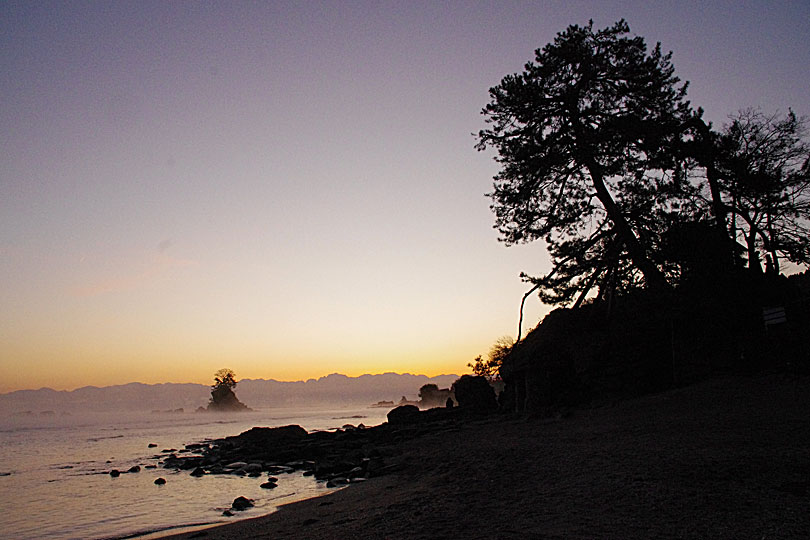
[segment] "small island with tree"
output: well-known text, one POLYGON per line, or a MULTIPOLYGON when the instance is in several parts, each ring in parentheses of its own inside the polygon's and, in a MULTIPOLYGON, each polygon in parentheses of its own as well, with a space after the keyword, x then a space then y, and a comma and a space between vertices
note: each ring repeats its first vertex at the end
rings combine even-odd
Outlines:
POLYGON ((215 374, 215 383, 212 385, 211 396, 206 412, 245 412, 253 410, 238 399, 233 390, 237 384, 234 372, 227 368, 219 369, 215 374))

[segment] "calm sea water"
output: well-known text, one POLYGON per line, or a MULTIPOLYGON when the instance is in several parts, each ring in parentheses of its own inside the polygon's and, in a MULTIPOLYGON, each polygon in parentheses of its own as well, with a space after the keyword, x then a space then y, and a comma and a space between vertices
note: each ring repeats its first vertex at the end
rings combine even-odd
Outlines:
POLYGON ((174 472, 163 468, 145 469, 146 465, 157 464, 161 449, 182 448, 186 444, 238 434, 252 427, 297 424, 309 430, 336 428, 348 424, 376 425, 385 421, 386 409, 279 409, 231 415, 185 413, 175 414, 86 415, 0 418, 0 537, 19 539, 86 539, 117 538, 167 530, 175 527, 215 523, 267 514, 283 504, 323 494, 330 489, 301 473, 279 475, 278 489, 266 490, 258 487, 265 479, 223 475, 194 478, 186 471, 174 472), (254 499, 256 506, 230 519, 221 514, 238 495, 254 499), (112 469, 124 471, 139 464, 142 471, 113 478, 107 472, 112 469), (153 482, 158 477, 166 478, 166 485, 158 486, 153 482), (158 444, 157 448, 147 448, 150 443, 158 444))

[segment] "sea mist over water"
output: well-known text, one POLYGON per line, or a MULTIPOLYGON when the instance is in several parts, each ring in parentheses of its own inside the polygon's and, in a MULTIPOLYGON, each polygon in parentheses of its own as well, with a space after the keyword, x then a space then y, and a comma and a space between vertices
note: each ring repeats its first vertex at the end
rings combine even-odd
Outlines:
POLYGON ((239 495, 256 500, 256 507, 237 517, 252 517, 273 511, 277 505, 318 495, 329 489, 300 473, 279 476, 278 488, 269 491, 258 487, 264 478, 248 478, 226 475, 209 475, 202 478, 191 477, 187 471, 176 472, 162 468, 158 463, 162 450, 181 449, 187 444, 238 434, 252 427, 297 424, 309 430, 328 429, 350 424, 376 425, 384 421, 388 409, 360 408, 311 408, 263 409, 239 414, 197 413, 80 413, 44 415, 35 414, 0 417, 0 497, 4 502, 4 510, 0 515, 0 529, 9 537, 23 539, 46 538, 106 538, 184 525, 226 521, 221 512, 239 495), (126 471, 137 464, 141 472, 124 474, 114 479, 107 473, 112 469, 126 471), (166 486, 155 486, 154 481, 158 476, 167 479, 166 486))
MULTIPOLYGON (((435 384, 440 388, 447 388, 457 379, 458 375, 441 375, 433 377, 421 375, 386 373, 356 377, 334 374, 319 378, 293 382, 258 379, 245 379, 238 381, 235 391, 240 401, 252 408, 290 408, 319 407, 324 408, 361 407, 380 401, 397 401, 404 396, 414 400, 423 384, 435 384)), ((188 412, 207 405, 212 387, 203 384, 179 383, 152 384, 130 383, 100 388, 89 386, 70 391, 56 391, 51 389, 23 390, 0 395, 0 417, 12 414, 25 414, 58 416, 68 413, 123 411, 173 411, 179 409, 188 412)))
POLYGON ((236 517, 252 517, 273 511, 277 505, 322 494, 328 488, 301 473, 280 475, 277 489, 269 490, 259 488, 264 479, 215 474, 196 479, 187 473, 164 469, 159 463, 166 450, 182 451, 185 445, 238 434, 256 426, 271 427, 296 424, 310 431, 337 428, 347 424, 372 426, 384 422, 389 408, 371 408, 373 402, 415 399, 424 383, 448 388, 456 375, 432 376, 390 373, 352 377, 335 374, 307 381, 241 380, 235 389, 238 398, 254 411, 235 413, 194 412, 209 403, 212 387, 200 384, 130 384, 99 388, 89 386, 72 391, 28 390, 0 394, 0 498, 5 502, 0 517, 0 531, 11 531, 7 536, 20 539, 108 538, 178 526, 225 521, 222 513, 238 495, 254 499, 256 507, 236 517), (109 475, 113 468, 124 473, 115 479, 109 475), (166 480, 164 487, 153 484, 159 476, 166 480), (125 473, 136 465, 140 472, 125 473))

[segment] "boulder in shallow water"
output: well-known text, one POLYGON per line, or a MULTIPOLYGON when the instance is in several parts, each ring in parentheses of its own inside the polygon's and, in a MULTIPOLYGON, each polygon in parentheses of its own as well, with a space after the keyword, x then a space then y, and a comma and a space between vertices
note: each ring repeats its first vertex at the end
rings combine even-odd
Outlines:
POLYGON ((184 445, 186 450, 195 451, 201 451, 209 448, 209 447, 208 443, 192 443, 184 445))
POLYGON ((287 466, 281 465, 271 465, 266 468, 266 472, 270 474, 285 474, 294 473, 295 469, 287 466))
POLYGON ((330 488, 333 487, 337 487, 347 485, 349 482, 346 478, 342 477, 337 477, 328 481, 326 485, 330 488))
POLYGON ((254 506, 253 501, 243 496, 235 498, 232 504, 232 509, 238 511, 243 511, 249 508, 254 506))
POLYGON ((279 447, 299 442, 307 435, 307 431, 303 428, 297 425, 289 425, 272 428, 266 427, 255 427, 237 436, 229 438, 244 444, 261 446, 267 448, 279 447))
POLYGON ((260 463, 250 463, 244 466, 244 468, 245 472, 249 474, 252 473, 261 473, 263 468, 262 464, 260 463))

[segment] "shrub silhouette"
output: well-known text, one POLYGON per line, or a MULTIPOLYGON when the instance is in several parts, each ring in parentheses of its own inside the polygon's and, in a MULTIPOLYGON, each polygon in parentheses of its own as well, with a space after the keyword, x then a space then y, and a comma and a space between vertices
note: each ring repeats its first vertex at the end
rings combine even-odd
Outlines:
POLYGON ((459 407, 466 408, 480 412, 490 412, 497 409, 497 403, 494 390, 484 376, 464 375, 454 382, 452 389, 459 407))
POLYGON ((451 393, 449 389, 439 389, 437 384, 424 384, 419 390, 420 406, 428 408, 433 407, 445 406, 448 398, 451 398, 451 393))

